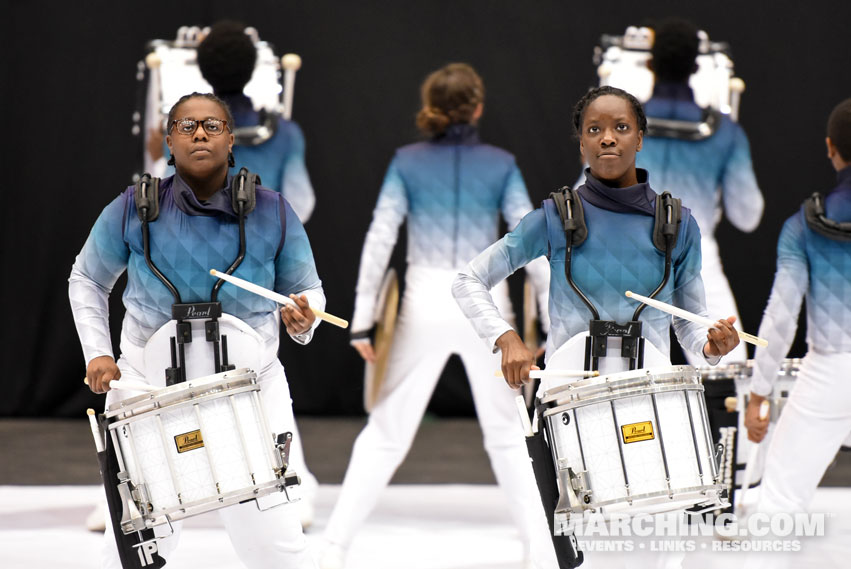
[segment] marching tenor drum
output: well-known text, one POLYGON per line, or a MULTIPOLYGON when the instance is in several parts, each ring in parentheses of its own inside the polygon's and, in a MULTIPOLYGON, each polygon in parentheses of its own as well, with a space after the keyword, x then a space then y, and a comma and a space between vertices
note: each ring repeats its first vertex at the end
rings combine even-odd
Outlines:
POLYGON ((257 500, 259 509, 293 500, 287 489, 299 483, 297 475, 287 469, 291 433, 273 434, 269 426, 262 402, 255 372, 244 368, 192 380, 110 404, 105 413, 108 434, 112 439, 119 467, 119 491, 125 506, 121 524, 123 533, 130 533, 250 500, 257 500))
POLYGON ((676 510, 698 505, 713 509, 723 506, 725 495, 720 482, 699 373, 691 366, 667 366, 614 373, 550 388, 542 394, 544 425, 556 468, 560 495, 555 514, 557 521, 567 522, 571 516, 589 510, 604 513, 650 513, 676 510))

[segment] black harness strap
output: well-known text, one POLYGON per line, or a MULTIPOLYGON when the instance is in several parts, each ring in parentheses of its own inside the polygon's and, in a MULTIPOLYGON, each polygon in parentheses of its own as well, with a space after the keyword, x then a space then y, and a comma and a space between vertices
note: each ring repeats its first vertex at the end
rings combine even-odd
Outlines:
POLYGON ((838 222, 826 217, 823 196, 817 192, 804 201, 804 209, 806 224, 815 232, 823 236, 836 241, 847 242, 851 241, 851 222, 838 222))
POLYGON ((699 121, 687 121, 647 117, 647 125, 646 136, 675 139, 689 141, 699 141, 707 139, 716 133, 722 121, 721 112, 711 108, 702 109, 702 115, 699 121))

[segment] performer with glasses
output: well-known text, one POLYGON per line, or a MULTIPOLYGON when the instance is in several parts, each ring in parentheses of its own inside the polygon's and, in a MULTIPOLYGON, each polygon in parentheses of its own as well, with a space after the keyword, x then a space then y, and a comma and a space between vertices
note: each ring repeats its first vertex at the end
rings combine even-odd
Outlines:
MULTIPOLYGON (((401 223, 407 215, 409 232, 405 291, 384 381, 366 426, 357 438, 339 497, 324 534, 330 544, 320 561, 322 569, 338 569, 344 565, 346 549, 375 506, 380 495, 408 451, 445 363, 452 353, 459 354, 466 369, 490 461, 525 545, 527 561, 542 569, 554 566, 555 559, 546 535, 546 523, 533 487, 534 480, 516 414, 514 395, 493 379, 500 360, 480 344, 451 297, 450 285, 459 268, 497 236, 500 211, 511 228, 532 208, 526 188, 513 156, 500 149, 480 142, 476 125, 483 112, 484 84, 471 66, 454 62, 430 74, 422 85, 422 105, 416 125, 430 139, 398 149, 387 171, 363 248, 352 327, 352 344, 366 361, 375 357, 369 333, 379 290, 401 223)), ((497 300, 505 311, 511 311, 505 284, 496 291, 497 300)), ((546 291, 545 269, 538 274, 537 291, 546 291)))
MULTIPOLYGON (((650 126, 641 151, 636 160, 637 166, 653 173, 655 187, 670 191, 689 208, 701 231, 702 278, 705 289, 707 310, 712 314, 738 315, 735 299, 722 267, 718 244, 714 236, 722 211, 731 224, 741 231, 752 232, 759 224, 764 206, 764 199, 759 189, 753 169, 747 136, 740 125, 719 112, 701 108, 695 102, 689 79, 697 70, 696 60, 699 46, 698 30, 691 22, 679 19, 667 19, 654 27, 654 39, 648 64, 655 77, 653 96, 643 105, 650 126), (702 132, 692 128, 700 124, 706 127, 702 132)), ((724 360, 744 362, 747 358, 746 344, 740 343, 724 360)), ((684 354, 691 365, 703 365, 702 358, 689 351, 684 354)))
MULTIPOLYGON (((224 313, 237 318, 258 335, 258 354, 230 353, 230 362, 259 361, 258 382, 273 432, 293 431, 294 422, 286 376, 277 356, 280 321, 294 341, 303 345, 310 341, 318 321, 309 307, 324 308, 325 299, 307 236, 291 205, 279 194, 257 185, 254 192, 247 191, 254 177, 241 172, 237 185, 227 171, 233 164, 232 116, 226 104, 213 95, 194 93, 181 98, 169 112, 167 143, 175 162, 176 174, 150 186, 159 190, 140 198, 133 186, 124 191, 103 210, 75 262, 70 276, 69 294, 74 317, 87 364, 89 386, 95 393, 107 393, 107 407, 127 396, 127 391, 110 391, 108 382, 120 378, 165 384, 163 370, 150 362, 168 361, 168 354, 158 353, 148 342, 162 328, 173 325, 172 307, 177 297, 188 303, 218 300, 224 313), (233 286, 222 286, 209 276, 210 267, 223 271, 229 268, 244 278, 293 298, 298 306, 286 306, 279 311, 274 303, 233 286), (108 296, 117 279, 126 270, 128 274, 123 300, 126 310, 121 333, 121 357, 115 362, 108 324, 108 296)), ((296 511, 288 506, 260 512, 252 502, 218 510, 242 563, 251 568, 280 567, 309 568, 314 566, 296 511)), ((160 555, 168 559, 179 539, 181 522, 174 522, 174 536, 164 537, 170 525, 156 527, 160 555)), ((122 567, 111 524, 107 527, 103 566, 112 569, 122 567)), ((180 373, 189 380, 197 376, 190 357, 180 373)), ((202 333, 188 349, 203 351, 206 344, 202 333)))
POLYGON ((770 395, 782 362, 794 340, 802 301, 806 299, 808 352, 802 360, 797 378, 774 431, 767 454, 757 509, 762 512, 803 512, 807 510, 822 476, 842 444, 851 433, 851 308, 848 303, 851 298, 851 99, 845 99, 832 110, 827 123, 827 156, 837 173, 837 186, 825 197, 815 194, 806 200, 800 210, 785 222, 778 241, 776 275, 759 333, 769 341, 768 347, 756 350, 750 396, 745 421, 750 441, 761 442, 766 434, 770 419, 760 419, 759 410, 764 399, 770 395))

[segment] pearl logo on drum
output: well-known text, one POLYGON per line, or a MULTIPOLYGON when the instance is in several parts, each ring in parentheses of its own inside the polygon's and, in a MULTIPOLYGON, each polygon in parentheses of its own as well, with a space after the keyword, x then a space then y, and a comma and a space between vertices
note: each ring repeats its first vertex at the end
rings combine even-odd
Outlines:
POLYGON ((621 426, 624 444, 654 439, 654 435, 652 423, 649 420, 644 422, 625 425, 621 426))
POLYGON ((200 430, 196 430, 190 432, 174 436, 174 438, 178 453, 182 453, 204 447, 204 442, 200 430))

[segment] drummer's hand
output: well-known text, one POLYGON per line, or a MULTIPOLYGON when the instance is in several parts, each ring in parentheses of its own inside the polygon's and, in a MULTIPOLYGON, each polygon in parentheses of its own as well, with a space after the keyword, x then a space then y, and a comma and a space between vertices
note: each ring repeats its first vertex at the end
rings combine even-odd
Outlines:
POLYGON ((707 340, 703 350, 705 355, 710 357, 723 356, 727 354, 735 348, 739 343, 739 338, 738 334, 733 326, 736 320, 736 316, 731 316, 726 319, 717 320, 716 324, 708 329, 707 340))
POLYGON ((376 356, 372 345, 368 338, 351 341, 351 344, 358 352, 364 360, 370 363, 374 363, 376 356))
POLYGON ((293 294, 288 295, 297 305, 287 304, 281 307, 280 311, 282 320, 289 335, 298 335, 306 333, 311 329, 316 317, 310 308, 306 295, 299 297, 293 294))
POLYGON ((748 434, 748 439, 756 443, 761 442, 764 438, 768 429, 770 418, 760 419, 759 415, 760 411, 760 407, 765 397, 751 393, 749 399, 745 414, 745 424, 748 434))
POLYGON ((502 354, 502 370, 505 380, 510 387, 516 389, 529 382, 529 370, 534 369, 540 369, 535 364, 535 356, 520 338, 516 331, 508 330, 495 341, 502 354))
POLYGON ((89 387, 93 393, 105 393, 110 389, 108 385, 109 381, 120 379, 121 373, 113 358, 109 356, 99 356, 91 360, 88 365, 86 371, 89 387))
POLYGON ((158 128, 151 128, 148 132, 148 139, 146 145, 146 149, 152 161, 156 161, 164 156, 163 147, 163 140, 164 138, 162 130, 158 128))

